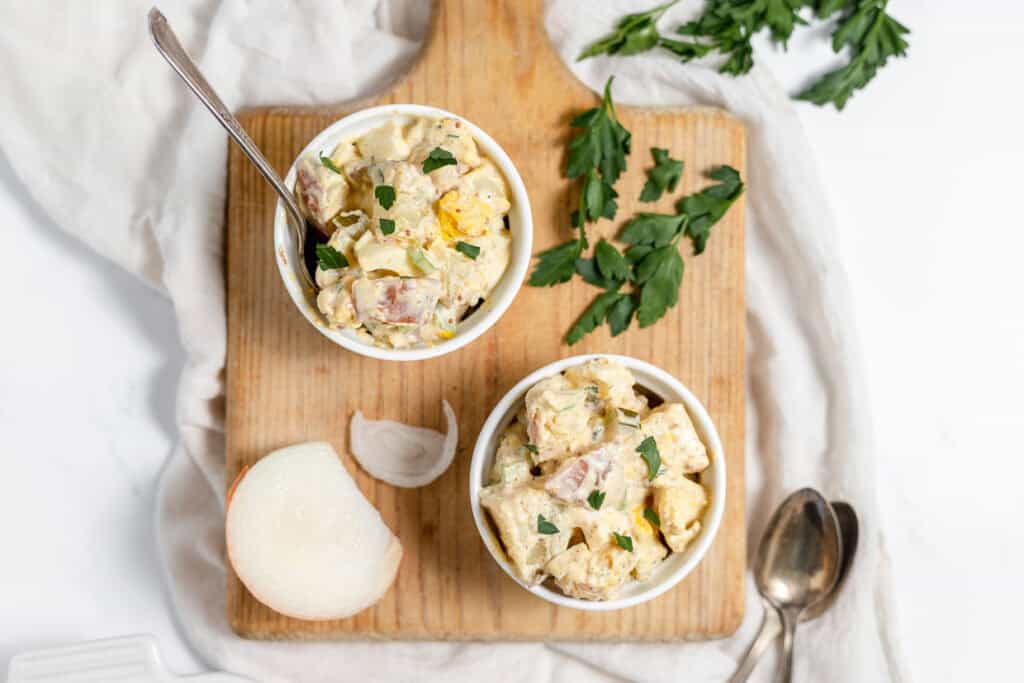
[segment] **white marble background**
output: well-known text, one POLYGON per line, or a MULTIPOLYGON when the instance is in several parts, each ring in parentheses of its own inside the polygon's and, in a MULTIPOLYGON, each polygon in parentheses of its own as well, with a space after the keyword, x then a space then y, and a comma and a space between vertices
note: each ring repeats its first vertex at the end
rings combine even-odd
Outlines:
MULTIPOLYGON (((1018 615, 1024 612, 1024 500, 1019 483, 1024 472, 1024 225, 1017 206, 1024 148, 1020 41, 1024 34, 1024 5, 1010 0, 892 0, 892 12, 913 29, 911 59, 889 66, 843 113, 799 104, 842 234, 841 255, 852 281, 881 453, 878 485, 894 564, 904 645, 915 680, 925 682, 1003 680, 1017 645, 1018 615)), ((0 672, 18 651, 134 632, 154 632, 169 667, 185 674, 202 668, 178 632, 161 584, 152 527, 155 479, 173 443, 174 389, 184 358, 168 302, 58 230, 33 203, 0 157, 0 223, 9 260, 0 271, 4 323, 0 326, 0 526, 5 540, 0 562, 0 672)), ((821 35, 796 37, 788 54, 759 53, 793 89, 830 57, 821 35)))

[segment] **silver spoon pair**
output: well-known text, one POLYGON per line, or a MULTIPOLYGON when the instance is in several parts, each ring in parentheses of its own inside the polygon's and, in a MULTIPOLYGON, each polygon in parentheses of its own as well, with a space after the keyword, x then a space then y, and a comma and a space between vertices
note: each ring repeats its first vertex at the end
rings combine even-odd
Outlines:
POLYGON ((754 577, 765 608, 765 615, 760 631, 729 683, 744 683, 767 648, 781 633, 783 637, 783 665, 778 681, 791 683, 795 629, 798 623, 817 618, 831 605, 849 572, 856 550, 859 534, 859 522, 855 511, 848 503, 839 502, 829 503, 814 489, 802 489, 789 496, 775 512, 762 537, 754 562, 754 577))

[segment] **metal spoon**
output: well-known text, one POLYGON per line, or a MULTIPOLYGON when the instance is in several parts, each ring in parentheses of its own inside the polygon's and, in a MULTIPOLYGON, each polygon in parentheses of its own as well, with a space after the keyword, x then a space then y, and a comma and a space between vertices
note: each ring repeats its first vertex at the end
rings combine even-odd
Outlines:
POLYGON ((754 560, 754 577, 759 591, 781 618, 783 627, 783 666, 778 680, 784 683, 791 683, 795 633, 798 622, 806 609, 826 597, 836 584, 842 551, 839 527, 835 514, 821 494, 806 487, 790 495, 776 511, 769 523, 754 560))
MULTIPOLYGON (((832 605, 840 592, 850 571, 856 552, 859 536, 859 523, 857 515, 853 507, 845 502, 832 501, 831 506, 839 522, 842 553, 838 578, 836 584, 826 597, 809 607, 800 618, 801 623, 812 620, 820 616, 832 605)), ((782 624, 778 611, 766 600, 762 598, 764 609, 764 617, 759 633, 747 651, 741 663, 728 683, 745 683, 769 645, 782 633, 782 624)))
MULTIPOLYGON (((158 51, 224 128, 277 193, 283 202, 290 219, 289 223, 294 232, 297 252, 300 256, 304 254, 305 243, 310 228, 320 230, 304 217, 294 197, 238 121, 232 114, 182 47, 163 14, 155 7, 148 12, 148 26, 153 41, 158 51)), ((298 268, 306 285, 315 291, 315 284, 305 268, 298 268)))

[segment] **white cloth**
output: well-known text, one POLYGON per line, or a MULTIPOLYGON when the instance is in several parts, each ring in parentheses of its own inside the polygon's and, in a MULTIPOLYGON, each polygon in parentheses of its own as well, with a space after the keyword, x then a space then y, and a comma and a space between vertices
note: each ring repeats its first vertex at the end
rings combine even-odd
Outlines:
MULTIPOLYGON (((60 226, 172 298, 188 358, 178 394, 179 445, 163 473, 157 503, 157 532, 172 602, 187 638, 211 665, 266 681, 490 680, 723 681, 729 676, 760 622, 761 607, 750 583, 745 624, 734 638, 708 643, 672 644, 262 643, 234 637, 225 619, 223 540, 223 384, 225 333, 222 220, 227 137, 157 55, 144 29, 149 2, 114 3, 9 3, 0 26, 0 146, 32 196, 60 226)), ((807 141, 785 92, 760 67, 740 80, 719 75, 710 65, 682 66, 666 55, 573 62, 581 46, 607 29, 621 14, 651 5, 650 0, 588 0, 585 17, 572 0, 554 0, 548 5, 547 24, 554 43, 578 77, 597 90, 614 70, 617 101, 636 105, 721 105, 748 123, 748 209, 749 433, 747 446, 749 538, 755 544, 771 511, 788 491, 807 484, 857 505, 863 531, 854 572, 833 610, 799 631, 798 681, 906 681, 897 646, 886 557, 875 495, 871 428, 844 274, 833 256, 836 236, 807 141)), ((429 6, 425 0, 247 3, 242 0, 167 2, 169 21, 230 107, 339 102, 377 90, 407 67, 425 30, 429 6)), ((769 680, 770 657, 753 680, 769 680)), ((670 24, 684 14, 678 6, 664 20, 670 24)))

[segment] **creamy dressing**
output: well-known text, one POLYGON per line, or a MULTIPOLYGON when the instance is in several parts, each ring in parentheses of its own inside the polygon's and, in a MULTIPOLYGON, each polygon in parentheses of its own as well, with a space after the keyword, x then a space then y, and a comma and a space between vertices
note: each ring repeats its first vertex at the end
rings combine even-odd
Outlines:
POLYGON ((635 390, 633 376, 622 364, 606 359, 595 359, 539 382, 527 392, 524 406, 502 436, 495 456, 490 485, 481 492, 481 504, 490 516, 516 573, 528 583, 550 580, 568 596, 591 600, 613 599, 628 581, 645 579, 672 552, 682 552, 701 530, 700 518, 709 498, 697 475, 709 466, 708 454, 682 404, 672 403, 649 408, 646 398, 635 390), (661 465, 652 479, 650 466, 637 449, 649 436, 656 445, 661 465))
POLYGON ((343 142, 323 161, 317 153, 299 160, 295 192, 306 215, 331 235, 327 244, 345 257, 347 267, 316 270, 317 305, 330 327, 351 329, 378 346, 397 348, 432 345, 454 336, 460 319, 489 296, 507 269, 511 255, 511 237, 505 220, 511 208, 506 181, 494 163, 482 155, 465 124, 454 119, 395 118, 353 140, 343 142), (450 153, 455 162, 424 172, 425 160, 450 153), (467 252, 466 246, 480 248, 474 259, 467 252))

